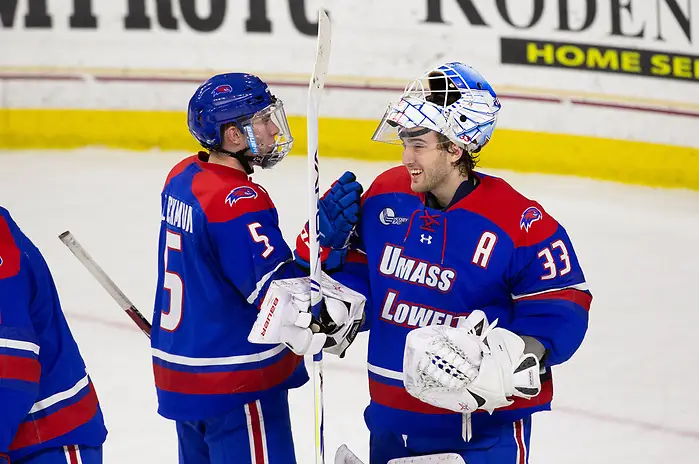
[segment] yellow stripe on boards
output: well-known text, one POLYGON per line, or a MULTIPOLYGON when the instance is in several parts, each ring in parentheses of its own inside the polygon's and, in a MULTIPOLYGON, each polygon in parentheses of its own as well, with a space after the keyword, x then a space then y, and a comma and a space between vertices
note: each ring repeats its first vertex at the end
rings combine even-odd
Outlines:
MULTIPOLYGON (((681 187, 699 190, 699 150, 694 148, 580 136, 522 131, 498 128, 490 145, 482 151, 480 166, 521 171, 583 176, 628 183, 667 187, 681 187)), ((187 130, 185 112, 168 112, 113 110, 0 109, 0 149, 66 149, 93 146, 138 150, 150 149, 196 151, 199 147, 187 130)), ((372 142, 371 137, 379 121, 332 118, 321 118, 319 125, 319 150, 321 157, 336 157, 400 162, 401 148, 397 146, 372 142)), ((305 154, 306 147, 305 117, 292 116, 288 119, 295 138, 293 154, 305 154)))

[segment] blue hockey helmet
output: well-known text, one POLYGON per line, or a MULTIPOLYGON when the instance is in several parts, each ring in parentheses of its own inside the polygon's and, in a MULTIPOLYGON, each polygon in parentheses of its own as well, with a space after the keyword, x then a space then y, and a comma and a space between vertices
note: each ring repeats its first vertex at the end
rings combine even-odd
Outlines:
POLYGON ((227 152, 241 160, 244 164, 248 163, 266 168, 272 167, 287 155, 291 148, 293 141, 281 100, 272 95, 265 83, 258 76, 242 73, 227 73, 214 76, 202 84, 190 99, 188 107, 188 126, 190 132, 205 149, 227 152), (230 153, 223 149, 222 128, 230 123, 234 123, 247 140, 247 148, 237 153, 230 153))
POLYGON ((390 143, 402 143, 404 137, 410 133, 410 129, 418 127, 433 130, 445 136, 450 140, 470 153, 477 152, 489 142, 496 126, 498 113, 501 107, 498 97, 492 87, 481 74, 469 66, 459 62, 450 62, 432 69, 419 78, 410 82, 397 102, 390 104, 381 122, 373 135, 372 140, 390 143))

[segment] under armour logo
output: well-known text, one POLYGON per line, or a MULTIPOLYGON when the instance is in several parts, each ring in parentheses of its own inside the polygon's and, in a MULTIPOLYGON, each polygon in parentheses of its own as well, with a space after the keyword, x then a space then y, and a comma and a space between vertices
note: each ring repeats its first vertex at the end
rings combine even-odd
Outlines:
POLYGON ((463 402, 459 402, 458 404, 460 408, 461 411, 469 411, 469 408, 467 404, 463 402))
POLYGON ((432 236, 430 235, 421 234, 420 242, 423 243, 431 244, 432 236))

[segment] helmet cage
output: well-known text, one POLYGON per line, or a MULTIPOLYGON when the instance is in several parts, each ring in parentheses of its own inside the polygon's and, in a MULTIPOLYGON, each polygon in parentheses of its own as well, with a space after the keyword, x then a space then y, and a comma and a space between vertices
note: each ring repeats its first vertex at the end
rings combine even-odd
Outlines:
POLYGON ((246 139, 249 152, 246 156, 250 163, 266 169, 271 168, 285 158, 292 148, 293 140, 283 105, 281 100, 274 98, 269 106, 257 112, 250 117, 242 118, 235 121, 236 125, 246 139))
POLYGON ((398 101, 389 105, 371 140, 402 145, 405 134, 404 130, 419 127, 430 129, 442 134, 457 145, 471 152, 477 151, 489 141, 497 121, 497 114, 501 106, 498 99, 489 87, 478 82, 470 86, 457 65, 466 68, 459 63, 451 63, 439 67, 412 81, 405 88, 403 94, 398 101))

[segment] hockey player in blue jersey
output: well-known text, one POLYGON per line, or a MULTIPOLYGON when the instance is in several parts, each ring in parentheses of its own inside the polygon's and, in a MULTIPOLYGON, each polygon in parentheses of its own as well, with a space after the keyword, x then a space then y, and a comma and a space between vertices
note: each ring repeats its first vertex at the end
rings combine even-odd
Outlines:
MULTIPOLYGON (((280 464, 295 463, 287 397, 288 390, 303 385, 308 379, 301 354, 321 348, 328 337, 310 332, 310 315, 299 318, 294 327, 276 334, 271 346, 251 343, 247 340, 258 316, 258 307, 264 298, 274 298, 277 279, 302 279, 308 273, 296 264, 280 230, 277 212, 267 192, 249 178, 255 167, 272 168, 287 155, 293 142, 282 104, 256 75, 233 73, 214 76, 198 88, 188 104, 188 129, 206 151, 180 161, 169 173, 162 192, 162 211, 159 247, 159 271, 154 310, 152 340, 153 368, 161 416, 175 420, 179 445, 179 462, 187 464, 226 463, 280 464)), ((268 325, 262 319, 259 333, 262 343, 270 343, 268 325)), ((359 201, 357 192, 351 202, 359 201)))
MULTIPOLYGON (((564 228, 537 203, 524 197, 503 180, 474 170, 477 155, 492 137, 501 106, 495 92, 482 75, 463 63, 446 63, 409 84, 401 98, 388 108, 372 139, 403 145, 402 165, 380 174, 362 197, 359 224, 342 214, 348 205, 332 203, 332 191, 320 209, 321 243, 325 248, 325 269, 343 265, 333 277, 368 296, 365 330, 369 329, 368 372, 371 401, 364 414, 370 432, 370 464, 418 462, 461 462, 472 464, 525 464, 528 460, 532 413, 550 409, 553 393, 551 367, 567 361, 580 345, 586 332, 591 296, 571 242, 564 228), (356 225, 356 236, 349 243, 346 231, 356 225), (453 452, 452 461, 436 454, 453 452)), ((307 259, 307 249, 299 239, 296 248, 300 259, 307 259)))
POLYGON ((0 464, 98 464, 102 462, 102 449, 107 433, 94 387, 85 369, 85 365, 62 312, 55 285, 47 265, 40 252, 18 227, 6 209, 0 207, 0 464))

